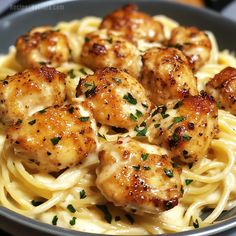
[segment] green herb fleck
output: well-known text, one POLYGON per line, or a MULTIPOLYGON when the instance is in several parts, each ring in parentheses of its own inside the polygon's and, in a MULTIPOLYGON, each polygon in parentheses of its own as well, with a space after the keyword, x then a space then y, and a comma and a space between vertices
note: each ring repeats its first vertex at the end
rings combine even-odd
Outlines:
POLYGON ((90 40, 90 38, 86 37, 84 38, 85 42, 89 42, 90 40))
POLYGON ((163 119, 164 119, 170 116, 169 114, 165 114, 161 113, 163 119))
POLYGON ((83 199, 87 197, 85 190, 84 189, 80 191, 80 199, 83 199))
MULTIPOLYGON (((87 88, 93 86, 93 84, 87 83, 86 83, 83 85, 87 88)), ((94 82, 93 81, 93 83, 94 83, 94 82)))
POLYGON ((217 103, 217 106, 220 110, 221 106, 221 102, 219 100, 217 103))
POLYGON ((160 126, 160 124, 154 124, 155 129, 156 128, 159 128, 160 126))
POLYGON ((102 138, 106 140, 107 140, 105 136, 106 135, 103 135, 99 133, 98 132, 98 137, 102 138))
POLYGON ((75 213, 76 211, 76 209, 72 206, 74 205, 70 204, 67 206, 67 208, 70 212, 75 213))
POLYGON ((70 222, 70 225, 74 226, 72 225, 75 225, 76 221, 76 219, 78 218, 74 217, 70 220, 69 224, 70 222))
POLYGON ((176 109, 177 109, 183 105, 183 101, 178 101, 173 108, 176 109))
POLYGON ((58 143, 61 139, 61 137, 55 137, 51 139, 52 144, 54 145, 58 144, 58 143))
POLYGON ((184 135, 182 136, 184 141, 188 141, 191 140, 192 137, 186 134, 182 134, 184 135))
POLYGON ((136 109, 136 115, 138 118, 142 116, 143 115, 142 112, 136 109))
POLYGON ((140 165, 136 165, 138 166, 132 166, 134 170, 135 169, 136 171, 140 170, 140 165))
POLYGON ((149 106, 143 103, 141 103, 142 106, 147 109, 148 107, 149 106))
POLYGON ((71 113, 71 115, 74 111, 74 107, 72 106, 68 109, 69 113, 71 113))
POLYGON ((137 125, 134 130, 137 132, 136 136, 146 136, 147 131, 147 127, 142 128, 144 129, 139 129, 139 128, 137 125))
POLYGON ((147 159, 149 155, 148 153, 144 153, 146 154, 142 154, 141 157, 143 161, 147 160, 147 159))
POLYGON ((109 211, 109 210, 106 205, 96 205, 97 208, 102 211, 104 215, 104 219, 109 223, 111 224, 112 218, 112 216, 110 212, 109 211))
POLYGON ((37 62, 41 65, 46 65, 46 62, 40 61, 42 62, 37 62))
POLYGON ((89 120, 89 116, 87 117, 81 117, 78 119, 82 122, 85 122, 89 120))
POLYGON ((31 203, 34 207, 35 205, 35 207, 40 205, 44 203, 44 201, 40 200, 32 200, 31 203))
POLYGON ((120 81, 122 80, 116 77, 112 77, 112 80, 118 84, 121 84, 122 81, 120 81))
POLYGON ((74 79, 76 76, 74 72, 74 69, 72 69, 68 71, 68 75, 69 75, 71 79, 74 79))
POLYGON ((193 224, 194 228, 199 228, 199 223, 197 218, 194 223, 193 221, 193 224))
POLYGON ((55 225, 57 225, 58 218, 57 215, 55 215, 52 220, 52 224, 55 225))
POLYGON ((133 121, 137 121, 137 117, 131 113, 130 114, 130 119, 133 121))
POLYGON ((174 117, 173 119, 173 123, 169 126, 168 127, 169 130, 173 125, 183 121, 187 118, 183 116, 179 116, 181 117, 174 117))
POLYGON ((185 184, 188 185, 192 183, 194 181, 191 179, 185 179, 185 184))
POLYGON ((129 214, 125 214, 125 216, 132 225, 135 221, 133 217, 129 214))
POLYGON ((151 170, 151 167, 147 166, 144 166, 144 170, 151 170))
POLYGON ((172 169, 172 171, 166 168, 164 168, 164 171, 167 177, 168 176, 170 178, 172 178, 174 176, 173 171, 172 169))
POLYGON ((123 96, 123 99, 127 100, 130 104, 135 105, 137 104, 137 100, 129 93, 128 94, 123 96))
POLYGON ((30 125, 34 125, 36 123, 36 119, 32 120, 27 123, 30 125))
MULTIPOLYGON (((85 96, 86 98, 90 97, 94 95, 96 91, 96 87, 94 81, 93 83, 90 89, 89 89, 85 92, 85 96)), ((86 88, 86 84, 85 82, 85 86, 86 88)))
POLYGON ((83 75, 87 75, 87 73, 84 68, 80 68, 79 72, 80 70, 80 74, 81 72, 83 75))
POLYGON ((112 44, 113 40, 111 37, 106 40, 111 44, 112 44))
POLYGON ((143 121, 140 125, 140 127, 145 127, 146 126, 146 122, 143 121))
POLYGON ((42 114, 46 112, 46 109, 43 109, 38 112, 42 114))

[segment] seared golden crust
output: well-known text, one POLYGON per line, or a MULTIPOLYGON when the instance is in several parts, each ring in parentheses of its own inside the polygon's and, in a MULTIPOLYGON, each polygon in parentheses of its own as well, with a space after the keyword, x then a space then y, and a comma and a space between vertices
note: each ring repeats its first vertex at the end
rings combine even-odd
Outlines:
POLYGON ((56 172, 65 168, 74 166, 82 161, 91 152, 95 151, 96 146, 95 137, 95 133, 91 126, 91 115, 84 118, 78 105, 65 105, 60 107, 57 106, 46 109, 36 113, 30 117, 23 120, 22 123, 16 125, 8 129, 7 134, 8 141, 12 144, 15 153, 22 161, 24 165, 35 171, 48 172, 56 172))
POLYGON ((128 138, 118 139, 118 142, 108 142, 103 144, 99 153, 100 164, 97 170, 97 177, 96 184, 105 197, 116 205, 124 207, 126 210, 137 209, 136 213, 140 214, 144 212, 155 213, 171 209, 178 204, 178 200, 182 195, 181 191, 180 170, 179 168, 174 168, 163 150, 157 147, 151 147, 155 149, 155 153, 149 153, 148 145, 144 147, 137 141, 128 138))
POLYGON ((151 106, 150 102, 146 95, 145 91, 141 84, 134 78, 125 72, 114 68, 106 68, 101 70, 97 70, 94 75, 90 75, 83 79, 80 84, 77 88, 77 95, 83 93, 86 98, 85 102, 92 112, 97 122, 107 125, 128 129, 134 127, 139 124, 147 117, 150 110, 151 106))
POLYGON ((207 83, 206 88, 208 93, 212 95, 219 104, 220 107, 229 111, 233 114, 236 115, 236 69, 231 67, 227 67, 217 74, 207 83))
POLYGON ((45 66, 41 68, 29 69, 18 73, 12 76, 7 76, 5 80, 0 81, 0 107, 1 121, 6 124, 10 125, 26 117, 35 112, 50 106, 55 105, 60 105, 64 101, 66 92, 65 91, 65 75, 57 71, 53 68, 49 68, 45 66))
POLYGON ((213 98, 203 92, 198 96, 190 96, 174 104, 167 109, 167 107, 163 106, 158 107, 154 112, 148 123, 150 124, 148 134, 150 142, 159 145, 168 149, 171 157, 183 161, 181 162, 190 163, 205 157, 211 142, 217 131, 217 109, 216 104, 213 98))
POLYGON ((59 32, 51 30, 46 27, 44 32, 41 27, 39 30, 35 29, 25 35, 19 37, 16 41, 16 58, 19 62, 24 68, 39 67, 43 64, 45 64, 56 67, 69 60, 70 54, 70 50, 67 38, 65 35, 59 32))
POLYGON ((189 66, 187 59, 182 52, 177 49, 173 48, 151 48, 144 54, 143 59, 143 65, 141 83, 148 92, 151 101, 157 105, 166 103, 171 100, 176 99, 182 98, 189 94, 194 95, 198 94, 196 80, 189 66))
POLYGON ((139 77, 141 66, 142 65, 141 61, 141 57, 137 48, 131 43, 126 40, 120 36, 114 34, 114 32, 109 32, 103 30, 91 33, 86 35, 86 41, 82 48, 81 59, 81 63, 94 70, 103 68, 108 67, 114 67, 120 69, 126 70, 130 74, 136 78, 139 77))
POLYGON ((141 39, 150 42, 162 42, 164 39, 164 33, 162 24, 159 22, 154 20, 148 15, 142 12, 138 11, 137 6, 133 4, 129 4, 125 6, 104 17, 99 29, 104 29, 104 28, 108 29, 122 32, 128 40, 136 42, 141 39))
POLYGON ((201 67, 209 60, 211 52, 212 47, 211 42, 207 34, 204 32, 195 27, 185 27, 179 26, 181 27, 176 27, 171 33, 171 38, 170 36, 169 44, 170 46, 174 46, 183 51, 184 53, 188 58, 191 66, 195 71, 199 69, 201 67))

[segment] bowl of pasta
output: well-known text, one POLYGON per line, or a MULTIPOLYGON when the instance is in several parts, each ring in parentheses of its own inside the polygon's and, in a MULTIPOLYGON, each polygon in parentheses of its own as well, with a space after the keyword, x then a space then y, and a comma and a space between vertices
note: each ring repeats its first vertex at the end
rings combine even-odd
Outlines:
POLYGON ((129 235, 213 235, 236 227, 235 209, 236 203, 236 79, 235 37, 236 24, 211 11, 199 9, 167 1, 119 1, 97 0, 63 1, 53 0, 29 7, 0 19, 1 44, 0 49, 0 167, 0 228, 14 235, 21 233, 25 235, 129 235))

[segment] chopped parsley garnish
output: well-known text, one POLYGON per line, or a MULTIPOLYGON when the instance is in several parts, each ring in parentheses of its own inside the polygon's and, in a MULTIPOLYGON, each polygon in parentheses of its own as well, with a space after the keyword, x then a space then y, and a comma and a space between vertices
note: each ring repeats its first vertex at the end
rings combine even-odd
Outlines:
POLYGON ((74 111, 74 107, 72 106, 68 109, 69 113, 71 113, 71 115, 74 111))
POLYGON ((111 224, 112 218, 112 216, 110 212, 109 211, 109 210, 106 205, 96 205, 97 208, 102 211, 104 215, 104 219, 109 223, 111 224))
POLYGON ((185 184, 188 185, 192 183, 194 181, 191 179, 185 179, 185 184))
MULTIPOLYGON (((86 83, 83 85, 87 88, 93 86, 93 84, 87 83, 86 83)), ((93 83, 94 83, 94 82, 93 81, 93 83)))
POLYGON ((193 224, 194 228, 199 228, 199 223, 197 218, 194 223, 193 221, 193 224))
POLYGON ((70 204, 67 206, 67 208, 70 212, 75 213, 76 211, 76 209, 72 206, 74 205, 70 204))
POLYGON ((143 129, 139 129, 139 127, 137 125, 134 130, 137 132, 136 136, 146 136, 147 130, 147 128, 146 125, 143 129))
POLYGON ((132 225, 135 221, 133 217, 129 214, 125 214, 125 216, 132 225))
POLYGON ((168 127, 169 130, 173 125, 183 121, 187 118, 183 116, 179 116, 181 117, 174 117, 173 119, 173 123, 169 126, 168 127))
POLYGON ((133 121, 137 121, 137 117, 131 113, 130 114, 130 119, 133 121))
POLYGON ((55 225, 57 225, 58 218, 57 215, 55 215, 52 220, 52 224, 55 225))
POLYGON ((135 169, 136 171, 140 170, 140 165, 136 165, 138 166, 132 166, 134 170, 135 169))
POLYGON ((91 84, 93 85, 85 83, 85 87, 92 87, 85 92, 85 96, 86 98, 90 97, 94 95, 96 91, 96 87, 94 82, 91 84), (86 86, 89 85, 91 86, 86 86))
POLYGON ((145 127, 146 126, 146 122, 143 121, 140 125, 140 127, 145 127))
POLYGON ((147 160, 147 159, 149 155, 148 153, 144 153, 146 154, 142 154, 141 157, 143 161, 147 160))
POLYGON ((79 70, 83 75, 87 75, 87 73, 84 68, 80 68, 80 70, 79 70))
POLYGON ((102 138, 106 140, 107 140, 105 136, 106 135, 103 135, 99 133, 98 132, 98 137, 102 138))
POLYGON ((177 109, 183 105, 183 101, 178 101, 173 108, 176 109, 177 109))
POLYGON ((164 168, 164 171, 167 177, 172 178, 174 176, 173 171, 174 170, 170 170, 166 168, 164 168))
POLYGON ((82 122, 85 122, 89 120, 89 116, 87 117, 81 117, 78 119, 82 122))
POLYGON ((130 104, 135 105, 137 104, 137 100, 129 93, 128 94, 123 96, 123 99, 127 100, 130 104))
POLYGON ((69 224, 70 222, 70 225, 74 226, 72 225, 75 225, 76 221, 76 219, 78 218, 74 217, 70 220, 69 224))
POLYGON ((69 75, 71 79, 74 79, 76 76, 74 72, 74 69, 72 69, 68 71, 68 75, 69 75))
POLYGON ((41 61, 37 63, 41 64, 39 65, 46 65, 46 62, 41 61))
POLYGON ((46 112, 46 109, 43 109, 38 112, 42 114, 46 112))
POLYGON ((112 80, 118 84, 120 84, 122 82, 121 79, 120 79, 116 77, 112 77, 112 80))
POLYGON ((86 37, 84 38, 85 42, 89 42, 90 40, 90 38, 86 37))
POLYGON ((36 123, 36 119, 32 120, 27 123, 30 125, 34 125, 36 123))
POLYGON ((141 103, 142 106, 147 109, 148 107, 149 106, 143 103, 141 103))
POLYGON ((80 199, 83 199, 87 197, 85 190, 84 189, 80 191, 80 199))
POLYGON ((152 167, 146 166, 144 166, 144 170, 150 170, 151 168, 152 167))
POLYGON ((217 103, 217 106, 220 110, 221 106, 221 102, 219 100, 217 103))
POLYGON ((38 206, 44 203, 44 201, 38 200, 33 200, 32 199, 31 204, 36 207, 37 206, 38 206))
POLYGON ((107 39, 107 43, 108 41, 111 45, 113 41, 113 39, 111 37, 107 39))
POLYGON ((61 137, 55 137, 51 139, 52 144, 54 145, 58 144, 58 143, 61 139, 61 137))
POLYGON ((193 163, 188 163, 189 170, 190 169, 193 167, 193 163))
POLYGON ((143 115, 142 112, 136 109, 136 115, 138 118, 142 116, 143 115))
POLYGON ((169 115, 170 114, 165 114, 167 110, 167 107, 163 105, 161 105, 157 107, 155 111, 151 114, 152 117, 159 113, 160 113, 163 119, 167 118, 169 115))
POLYGON ((182 134, 184 135, 182 136, 184 141, 188 141, 191 140, 192 137, 186 134, 182 134))
POLYGON ((172 140, 175 142, 178 142, 179 141, 179 137, 175 132, 172 136, 172 140))
POLYGON ((159 128, 160 126, 160 124, 154 124, 155 129, 156 128, 159 128))

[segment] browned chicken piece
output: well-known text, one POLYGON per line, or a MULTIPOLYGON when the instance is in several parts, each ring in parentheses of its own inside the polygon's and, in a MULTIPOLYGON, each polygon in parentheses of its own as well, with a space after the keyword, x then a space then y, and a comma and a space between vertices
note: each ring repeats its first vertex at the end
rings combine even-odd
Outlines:
POLYGON ((173 48, 151 48, 144 54, 143 59, 143 67, 142 72, 141 83, 147 91, 151 101, 157 105, 164 104, 174 99, 179 99, 183 98, 188 95, 198 95, 196 79, 194 76, 192 71, 189 66, 188 60, 180 50, 173 48))
POLYGON ((68 167, 72 167, 80 163, 83 159, 87 157, 90 152, 94 152, 96 148, 96 139, 95 132, 92 128, 91 123, 92 118, 88 111, 81 110, 78 105, 64 105, 62 106, 56 106, 40 111, 25 119, 21 123, 9 128, 7 132, 7 138, 12 146, 17 158, 21 160, 24 165, 34 171, 45 172, 57 172, 68 167))
POLYGON ((86 98, 85 101, 86 105, 90 108, 97 122, 106 125, 129 129, 134 127, 144 121, 144 120, 149 114, 151 108, 151 104, 148 98, 147 98, 145 90, 139 82, 134 78, 127 73, 123 71, 111 67, 95 71, 95 74, 87 76, 85 79, 81 80, 81 82, 77 88, 77 96, 83 94, 84 94, 86 98))
POLYGON ((152 19, 152 17, 142 12, 138 11, 138 7, 133 4, 129 4, 116 10, 112 13, 106 16, 103 20, 100 26, 100 29, 106 29, 118 31, 122 32, 128 40, 136 42, 139 40, 144 40, 148 42, 163 42, 165 38, 163 29, 163 25, 157 21, 152 19))
POLYGON ((201 67, 209 60, 211 53, 211 51, 212 47, 211 42, 207 34, 204 32, 195 27, 184 27, 180 26, 172 30, 171 35, 169 42, 169 45, 172 46, 176 47, 184 52, 184 54, 188 57, 190 64, 194 71, 198 70, 201 67))
POLYGON ((45 66, 41 68, 29 69, 11 76, 7 76, 5 80, 0 81, 0 112, 1 116, 0 120, 7 125, 11 125, 17 122, 19 123, 24 118, 38 111, 50 106, 55 105, 59 105, 63 103, 65 99, 66 94, 65 87, 65 75, 57 71, 53 68, 49 68, 45 66))
POLYGON ((68 41, 66 35, 63 34, 57 31, 55 31, 47 27, 46 26, 44 31, 42 27, 37 28, 33 29, 28 33, 19 37, 16 42, 16 59, 24 68, 39 67, 43 65, 49 65, 54 67, 58 67, 63 63, 69 60, 70 56, 70 50, 68 41))
POLYGON ((150 142, 165 148, 170 151, 169 152, 170 157, 186 163, 191 163, 205 157, 208 151, 211 142, 217 131, 218 120, 217 119, 218 112, 216 104, 213 98, 203 92, 198 96, 190 96, 173 104, 167 108, 166 106, 160 106, 153 112, 149 121, 148 122, 149 128, 147 134, 150 142))
POLYGON ((219 106, 224 109, 227 110, 233 114, 236 115, 236 68, 228 67, 227 67, 217 74, 207 83, 206 88, 207 92, 213 96, 218 103, 219 106))
POLYGON ((174 163, 171 163, 164 150, 159 147, 147 144, 144 144, 129 138, 121 138, 114 142, 106 142, 101 146, 99 154, 100 163, 97 169, 97 178, 96 182, 97 186, 108 201, 113 202, 114 205, 123 207, 127 211, 135 209, 137 214, 148 213, 156 213, 170 209, 177 205, 180 197, 182 197, 181 189, 182 187, 180 177, 181 169, 174 167, 174 163))
POLYGON ((105 30, 101 30, 99 31, 93 32, 86 35, 86 40, 83 46, 81 56, 81 63, 90 68, 94 70, 103 68, 108 67, 114 67, 120 69, 126 70, 130 74, 136 78, 138 78, 140 73, 142 63, 140 54, 136 46, 120 36, 116 35, 112 32, 108 32, 105 30))

